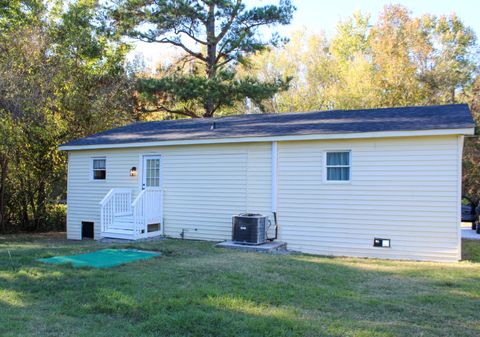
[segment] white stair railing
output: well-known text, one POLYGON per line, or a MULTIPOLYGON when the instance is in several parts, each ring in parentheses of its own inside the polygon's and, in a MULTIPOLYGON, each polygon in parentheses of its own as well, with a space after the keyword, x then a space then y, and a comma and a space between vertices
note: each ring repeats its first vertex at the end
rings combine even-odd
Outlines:
POLYGON ((140 192, 132 203, 132 207, 134 222, 134 231, 135 235, 147 235, 147 228, 148 224, 154 224, 159 223, 163 228, 163 191, 158 188, 147 188, 140 192))
POLYGON ((132 205, 133 216, 134 222, 134 235, 137 236, 140 234, 142 229, 144 229, 144 204, 143 200, 145 193, 146 190, 142 190, 137 196, 133 202, 132 205))
POLYGON ((131 204, 131 190, 123 188, 113 188, 106 194, 104 198, 100 201, 101 211, 100 218, 101 216, 101 232, 108 232, 109 228, 111 228, 114 222, 116 216, 128 215, 132 213, 131 204))

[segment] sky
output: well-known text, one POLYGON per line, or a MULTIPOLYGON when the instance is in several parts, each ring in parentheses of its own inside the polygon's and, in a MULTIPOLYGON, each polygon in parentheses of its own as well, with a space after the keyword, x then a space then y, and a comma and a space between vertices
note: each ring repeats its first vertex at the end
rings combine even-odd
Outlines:
MULTIPOLYGON (((477 18, 480 11, 480 0, 399 0, 395 1, 371 0, 292 0, 297 8, 290 29, 297 29, 305 25, 309 30, 318 31, 323 31, 329 36, 335 33, 336 24, 341 20, 345 19, 358 10, 364 13, 370 13, 374 22, 385 5, 392 4, 402 4, 410 10, 414 16, 428 13, 436 15, 447 15, 455 12, 467 25, 474 29, 477 35, 480 33, 480 20, 477 18)), ((250 0, 246 3, 261 3, 266 1, 258 1, 250 0)))
MULTIPOLYGON (((359 10, 363 13, 367 13, 371 14, 371 21, 375 22, 379 14, 385 5, 390 4, 401 4, 408 8, 412 13, 414 17, 426 13, 433 14, 438 16, 456 13, 465 24, 473 29, 478 37, 480 37, 480 21, 478 17, 480 12, 480 0, 399 0, 395 1, 381 0, 291 0, 297 9, 294 15, 293 20, 289 26, 276 28, 274 29, 284 35, 288 35, 292 31, 301 29, 304 27, 311 32, 323 32, 328 36, 334 35, 337 23, 347 18, 354 12, 359 10)), ((137 43, 135 49, 131 52, 130 57, 139 56, 144 59, 146 65, 154 64, 161 57, 167 57, 174 54, 174 50, 163 45, 155 45, 143 43, 137 43)), ((278 0, 245 0, 246 6, 259 6, 271 3, 278 3, 278 0)))

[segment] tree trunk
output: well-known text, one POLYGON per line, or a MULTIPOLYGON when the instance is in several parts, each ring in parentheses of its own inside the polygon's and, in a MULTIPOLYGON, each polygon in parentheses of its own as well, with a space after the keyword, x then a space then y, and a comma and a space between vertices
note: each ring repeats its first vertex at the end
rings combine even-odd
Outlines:
MULTIPOLYGON (((20 175, 18 178, 19 188, 20 188, 19 199, 18 201, 20 205, 20 225, 21 229, 29 229, 30 225, 30 222, 28 208, 28 199, 27 192, 28 190, 24 181, 24 177, 20 175)), ((20 167, 20 160, 19 155, 17 152, 15 161, 16 169, 16 173, 21 172, 20 167)))
POLYGON ((37 193, 37 194, 34 217, 35 229, 38 230, 42 228, 45 224, 46 210, 46 202, 47 196, 46 189, 46 185, 45 181, 40 181, 39 186, 37 193))
POLYGON ((0 158, 0 226, 2 233, 6 233, 6 229, 5 208, 6 210, 5 204, 6 180, 8 172, 8 159, 7 157, 2 155, 0 158))
MULTIPOLYGON (((31 225, 29 216, 28 207, 28 198, 25 192, 22 192, 20 200, 21 206, 21 225, 22 229, 25 229, 30 230, 31 225)), ((21 187, 23 191, 25 191, 25 187, 22 183, 21 187)))
MULTIPOLYGON (((208 79, 213 79, 216 75, 216 46, 215 23, 215 4, 210 4, 209 9, 208 16, 206 25, 207 41, 207 56, 206 71, 206 75, 208 79)), ((204 103, 204 113, 203 117, 212 117, 214 112, 214 103, 207 97, 204 103)))

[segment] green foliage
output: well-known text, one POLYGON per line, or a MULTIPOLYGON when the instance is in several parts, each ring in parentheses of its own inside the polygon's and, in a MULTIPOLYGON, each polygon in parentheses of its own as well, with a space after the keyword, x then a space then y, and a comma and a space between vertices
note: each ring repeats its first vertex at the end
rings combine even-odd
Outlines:
POLYGON ((356 13, 345 21, 338 24, 336 34, 329 40, 322 35, 309 33, 304 31, 295 33, 287 45, 256 54, 250 61, 254 66, 252 70, 247 70, 241 73, 263 79, 275 74, 286 73, 293 77, 289 90, 278 94, 268 104, 271 110, 280 112, 331 109, 346 109, 436 104, 465 102, 464 92, 472 85, 476 72, 476 37, 470 28, 466 27, 456 15, 436 17, 431 14, 413 18, 407 9, 399 5, 386 6, 376 22, 372 23, 369 16, 356 13))
POLYGON ((465 137, 463 159, 463 194, 469 196, 472 200, 476 202, 480 201, 480 140, 478 136, 480 134, 478 128, 480 124, 480 78, 477 77, 472 85, 471 84, 459 98, 468 103, 473 114, 474 119, 477 125, 476 129, 475 136, 471 137, 465 137))
POLYGON ((242 100, 246 97, 250 97, 258 106, 262 106, 262 101, 271 97, 281 88, 286 88, 286 82, 279 80, 269 83, 265 83, 251 77, 247 77, 240 79, 235 78, 235 73, 227 71, 219 71, 216 76, 210 79, 203 77, 192 75, 181 75, 176 74, 167 77, 144 79, 140 81, 140 90, 143 98, 149 101, 159 100, 156 97, 160 91, 167 99, 163 102, 173 106, 176 105, 176 101, 188 102, 191 104, 183 106, 182 112, 173 108, 163 107, 166 112, 187 114, 191 117, 196 117, 195 106, 202 105, 205 99, 212 103, 216 107, 212 112, 214 113, 218 107, 230 107, 234 106, 235 102, 242 100), (193 102, 193 107, 189 108, 192 104, 193 102))
POLYGON ((45 227, 40 230, 45 231, 57 231, 66 232, 66 226, 67 204, 48 204, 46 211, 45 227))
POLYGON ((57 150, 58 145, 70 139, 83 136, 131 121, 133 108, 132 86, 123 61, 128 48, 105 31, 97 1, 85 0, 63 2, 58 0, 45 7, 43 1, 11 1, 0 8, 0 92, 0 133, 3 137, 0 144, 0 230, 4 232, 20 230, 39 231, 59 227, 60 218, 52 205, 58 200, 65 198, 66 156, 57 150))
POLYGON ((353 61, 357 55, 367 53, 369 48, 369 41, 370 15, 364 15, 360 12, 356 12, 344 22, 340 22, 337 26, 337 30, 336 35, 332 38, 330 48, 331 54, 337 59, 344 62, 349 61, 353 61))
POLYGON ((278 6, 268 5, 247 9, 241 0, 187 1, 175 1, 169 0, 153 2, 146 0, 123 0, 109 10, 118 34, 150 43, 169 44, 181 49, 185 53, 180 62, 197 67, 203 68, 203 74, 196 71, 187 72, 182 68, 159 79, 140 80, 139 92, 141 111, 163 111, 191 117, 211 117, 220 110, 231 107, 237 102, 247 99, 258 104, 286 87, 288 81, 278 77, 271 81, 260 81, 252 78, 244 79, 235 78, 235 65, 240 64, 247 66, 246 56, 282 42, 276 33, 269 39, 262 39, 259 30, 262 26, 290 23, 294 9, 289 0, 282 0, 278 6), (192 48, 192 43, 201 47, 196 49, 192 48))

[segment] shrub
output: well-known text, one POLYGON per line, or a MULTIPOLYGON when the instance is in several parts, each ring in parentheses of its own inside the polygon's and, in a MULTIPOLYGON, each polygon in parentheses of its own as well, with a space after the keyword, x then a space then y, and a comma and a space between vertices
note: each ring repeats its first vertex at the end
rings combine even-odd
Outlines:
POLYGON ((45 221, 45 226, 44 230, 49 231, 66 231, 66 222, 67 204, 49 204, 47 207, 47 215, 45 221))

